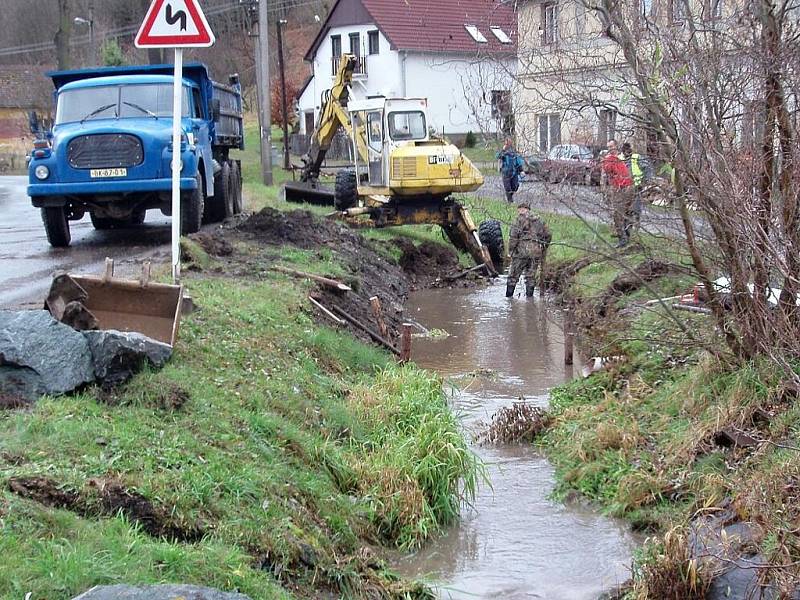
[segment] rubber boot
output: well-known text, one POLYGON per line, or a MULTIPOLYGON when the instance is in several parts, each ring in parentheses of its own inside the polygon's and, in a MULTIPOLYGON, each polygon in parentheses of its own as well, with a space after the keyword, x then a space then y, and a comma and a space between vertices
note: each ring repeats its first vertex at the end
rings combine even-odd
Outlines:
POLYGON ((509 298, 513 297, 515 288, 516 286, 511 284, 507 284, 506 291, 506 297, 509 298))
POLYGON ((529 298, 534 296, 534 290, 535 290, 534 286, 527 286, 526 289, 526 297, 528 297, 529 298))

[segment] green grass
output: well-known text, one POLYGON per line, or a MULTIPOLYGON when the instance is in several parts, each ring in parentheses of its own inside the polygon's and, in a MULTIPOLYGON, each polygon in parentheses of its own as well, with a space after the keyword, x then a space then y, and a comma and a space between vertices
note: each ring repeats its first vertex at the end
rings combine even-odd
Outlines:
POLYGON ((416 546, 456 518, 465 480, 470 493, 479 469, 447 407, 440 380, 411 366, 397 368, 385 354, 345 335, 315 325, 304 311, 305 285, 276 274, 263 281, 188 278, 187 285, 201 310, 184 319, 175 356, 161 372, 138 375, 120 394, 114 406, 102 403, 95 388, 70 398, 45 398, 29 411, 0 414, 0 486, 13 476, 44 475, 96 504, 101 481, 118 481, 160 506, 177 528, 202 524, 207 535, 194 545, 153 538, 122 516, 81 514, 44 507, 5 491, 0 496, 0 547, 7 558, 0 566, 0 597, 69 598, 98 583, 150 583, 180 581, 242 591, 255 599, 314 595, 325 588, 347 597, 363 597, 373 585, 411 597, 424 597, 423 588, 399 582, 382 567, 372 568, 358 556, 366 538, 405 548, 416 546), (174 384, 186 390, 191 400, 179 410, 166 408, 160 398, 174 384), (267 557, 272 569, 257 568, 259 557, 267 557), (312 567, 302 561, 310 554, 316 558, 312 567))

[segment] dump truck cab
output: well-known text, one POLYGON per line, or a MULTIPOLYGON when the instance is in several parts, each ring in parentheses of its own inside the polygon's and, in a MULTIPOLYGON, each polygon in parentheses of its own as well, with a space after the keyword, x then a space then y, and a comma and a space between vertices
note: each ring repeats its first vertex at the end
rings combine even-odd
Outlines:
MULTIPOLYGON (((66 246, 70 242, 69 221, 79 220, 88 212, 96 229, 110 229, 143 223, 146 210, 159 209, 168 216, 171 212, 173 75, 171 65, 140 66, 88 69, 49 73, 55 87, 55 123, 47 138, 38 140, 30 161, 28 193, 34 206, 41 208, 43 221, 52 246, 66 246)), ((187 234, 198 230, 202 221, 220 220, 241 209, 239 164, 228 154, 231 149, 243 149, 240 88, 235 78, 227 86, 212 82, 204 65, 190 63, 184 70, 181 124, 181 168, 180 187, 184 197, 181 219, 182 228, 187 234)))

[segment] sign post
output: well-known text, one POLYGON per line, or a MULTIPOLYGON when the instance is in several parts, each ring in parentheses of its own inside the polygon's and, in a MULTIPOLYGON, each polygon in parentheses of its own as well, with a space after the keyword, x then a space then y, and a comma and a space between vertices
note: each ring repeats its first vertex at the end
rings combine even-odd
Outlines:
POLYGON ((181 178, 182 162, 181 153, 183 90, 183 49, 189 47, 209 47, 214 44, 215 38, 201 9, 196 0, 153 0, 135 39, 135 45, 139 48, 155 47, 160 48, 174 48, 173 115, 172 146, 172 203, 171 214, 172 244, 172 275, 174 284, 180 282, 180 247, 179 243, 181 226, 181 178))

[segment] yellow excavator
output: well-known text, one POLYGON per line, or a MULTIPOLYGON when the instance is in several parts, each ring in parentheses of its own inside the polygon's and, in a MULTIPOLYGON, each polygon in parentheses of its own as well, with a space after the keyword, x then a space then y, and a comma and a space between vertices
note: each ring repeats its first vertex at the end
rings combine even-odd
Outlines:
POLYGON ((457 147, 430 133, 427 115, 427 100, 416 98, 388 99, 383 97, 358 100, 351 98, 350 86, 357 60, 354 55, 345 54, 341 58, 334 85, 324 93, 321 111, 298 182, 286 183, 284 191, 286 201, 334 205, 338 215, 351 222, 369 218, 375 227, 397 226, 411 224, 439 224, 455 247, 470 254, 479 265, 484 264, 492 276, 501 269, 504 252, 502 236, 497 221, 488 221, 495 230, 488 231, 483 242, 467 209, 453 199, 452 194, 474 191, 483 184, 483 175, 457 147), (355 167, 337 171, 334 191, 320 187, 319 177, 322 165, 336 133, 342 127, 354 145, 355 167))

